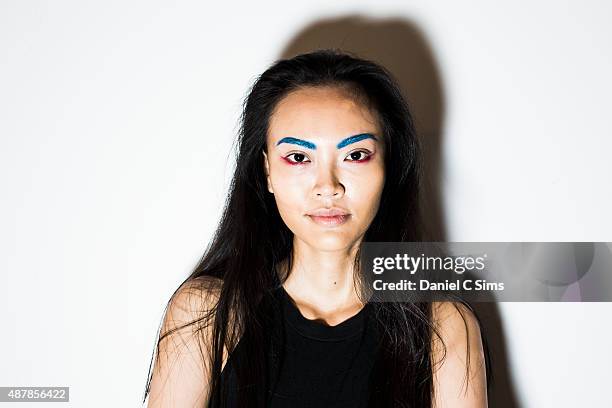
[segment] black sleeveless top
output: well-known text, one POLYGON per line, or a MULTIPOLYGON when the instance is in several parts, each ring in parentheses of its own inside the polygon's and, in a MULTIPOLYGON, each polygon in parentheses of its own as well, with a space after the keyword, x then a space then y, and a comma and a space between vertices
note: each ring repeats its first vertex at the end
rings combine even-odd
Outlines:
MULTIPOLYGON (((265 401, 264 406, 273 408, 286 407, 298 408, 303 407, 367 407, 372 373, 379 347, 379 338, 374 321, 372 306, 369 302, 356 314, 335 326, 330 326, 304 317, 283 287, 280 286, 272 291, 272 299, 276 307, 272 308, 271 326, 265 330, 271 335, 264 358, 269 376, 265 386, 253 384, 257 387, 267 389, 261 395, 265 401)), ((231 354, 222 373, 222 384, 226 381, 229 388, 227 407, 238 408, 236 366, 255 364, 259 354, 241 339, 236 348, 231 354)))

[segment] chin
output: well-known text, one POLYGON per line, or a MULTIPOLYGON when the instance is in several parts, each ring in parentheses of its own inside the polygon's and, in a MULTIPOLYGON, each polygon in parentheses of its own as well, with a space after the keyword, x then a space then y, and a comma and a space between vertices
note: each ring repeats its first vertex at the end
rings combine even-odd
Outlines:
POLYGON ((341 235, 330 231, 325 233, 319 233, 311 235, 307 241, 311 246, 320 250, 325 251, 331 251, 340 250, 348 248, 353 244, 355 240, 343 234, 341 235))

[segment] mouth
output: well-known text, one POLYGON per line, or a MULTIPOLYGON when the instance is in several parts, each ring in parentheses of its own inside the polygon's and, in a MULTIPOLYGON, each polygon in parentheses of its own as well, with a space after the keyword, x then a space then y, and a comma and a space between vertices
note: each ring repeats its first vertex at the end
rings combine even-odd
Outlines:
POLYGON ((314 222, 319 225, 330 227, 337 226, 344 224, 350 218, 350 214, 343 211, 333 209, 331 210, 324 210, 316 211, 312 213, 306 215, 314 222))
POLYGON ((320 216, 308 215, 309 218, 314 222, 320 225, 327 226, 335 226, 343 224, 347 221, 350 215, 346 214, 347 215, 325 216, 320 216))

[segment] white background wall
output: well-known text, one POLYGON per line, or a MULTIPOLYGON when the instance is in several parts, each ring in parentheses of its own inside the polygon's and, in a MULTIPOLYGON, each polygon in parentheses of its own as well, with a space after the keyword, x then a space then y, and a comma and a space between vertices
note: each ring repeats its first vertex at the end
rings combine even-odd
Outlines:
MULTIPOLYGON (((605 2, 491 1, 345 1, 180 3, 143 1, 3 1, 0 5, 0 210, 0 386, 70 386, 73 407, 139 406, 163 305, 200 257, 218 220, 232 165, 231 143, 236 132, 241 101, 253 79, 275 59, 292 36, 309 23, 356 13, 375 20, 392 17, 407 20, 421 29, 439 66, 445 94, 446 115, 443 138, 443 201, 450 241, 611 241, 612 223, 610 104, 612 61, 611 6, 605 2)), ((612 332, 609 325, 612 303, 518 304, 499 304, 515 397, 525 407, 604 407, 612 404, 609 392, 612 332)))

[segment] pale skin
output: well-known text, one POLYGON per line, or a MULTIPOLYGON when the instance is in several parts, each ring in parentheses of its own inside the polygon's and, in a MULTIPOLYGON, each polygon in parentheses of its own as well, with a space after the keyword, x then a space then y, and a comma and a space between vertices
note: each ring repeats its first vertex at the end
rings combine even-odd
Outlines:
POLYGON ((326 324, 334 325, 357 313, 362 306, 353 287, 353 260, 360 242, 377 211, 384 184, 384 146, 376 119, 370 112, 343 92, 328 88, 308 88, 291 93, 278 104, 270 122, 267 151, 264 156, 269 191, 273 194, 283 221, 294 234, 293 248, 294 264, 284 287, 307 318, 323 320, 326 324), (315 223, 305 214, 317 208, 341 207, 351 213, 348 222, 336 227, 323 227, 315 223), (378 140, 366 138, 339 148, 337 144, 348 137, 365 133, 374 135, 378 140), (307 141, 315 145, 313 149, 290 143, 277 143, 285 137, 292 137, 307 141), (302 164, 294 165, 287 162, 286 158, 295 162, 299 158, 302 164))
MULTIPOLYGON (((277 104, 270 121, 264 161, 269 193, 273 194, 283 221, 294 234, 294 264, 283 286, 304 317, 333 327, 356 314, 363 307, 353 286, 353 259, 367 229, 377 212, 385 180, 384 159, 384 143, 376 115, 344 90, 330 87, 302 88, 290 93, 277 104), (317 208, 333 207, 340 207, 350 214, 342 225, 322 226, 312 221, 306 214, 317 208), (351 143, 338 144, 351 136, 365 134, 374 135, 351 143), (296 138, 307 143, 296 144, 296 138)), ((434 369, 434 407, 487 407, 487 400, 484 359, 478 324, 475 317, 468 311, 462 311, 468 327, 451 302, 433 302, 434 321, 446 346, 446 358, 434 369), (467 349, 469 343, 470 380, 465 384, 467 349)), ((186 330, 177 340, 160 343, 160 354, 168 357, 168 363, 154 367, 148 407, 201 407, 208 397, 208 367, 197 351, 198 344, 186 330)), ((194 318, 194 311, 208 307, 196 296, 188 297, 187 290, 181 290, 163 320, 165 329, 194 318)), ((432 362, 440 361, 442 357, 440 343, 435 337, 432 346, 432 362)), ((212 290, 211 300, 218 291, 212 290)), ((227 350, 222 364, 227 362, 227 350)))

